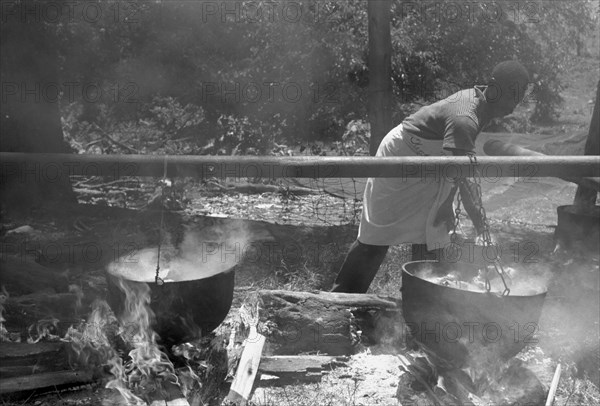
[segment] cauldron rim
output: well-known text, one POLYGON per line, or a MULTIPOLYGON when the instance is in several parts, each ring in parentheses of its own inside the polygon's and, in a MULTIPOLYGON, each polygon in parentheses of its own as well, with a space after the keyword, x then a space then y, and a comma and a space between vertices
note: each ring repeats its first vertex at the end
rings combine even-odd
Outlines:
MULTIPOLYGON (((465 294, 472 297, 484 295, 484 296, 497 297, 503 297, 500 292, 477 292, 458 288, 450 286, 446 286, 435 283, 422 278, 414 274, 414 272, 407 269, 407 266, 419 265, 426 263, 436 264, 443 266, 444 263, 433 260, 421 260, 419 261, 411 261, 407 262, 402 265, 402 271, 412 277, 428 285, 434 286, 441 289, 447 289, 465 294)), ((548 292, 547 288, 541 292, 531 295, 514 295, 510 294, 504 297, 513 298, 530 298, 545 297, 548 292)), ((403 283, 402 287, 406 286, 403 283)))

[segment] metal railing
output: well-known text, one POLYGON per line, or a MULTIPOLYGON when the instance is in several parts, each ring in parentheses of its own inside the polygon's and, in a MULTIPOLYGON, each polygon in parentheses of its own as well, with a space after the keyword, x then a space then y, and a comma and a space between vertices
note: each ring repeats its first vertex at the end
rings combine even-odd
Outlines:
MULTIPOLYGON (((353 178, 386 177, 436 179, 447 177, 471 177, 475 166, 469 157, 317 157, 310 156, 292 157, 251 156, 110 155, 30 153, 0 152, 0 168, 4 178, 12 174, 45 171, 61 171, 69 175, 122 177, 127 176, 170 177, 217 178, 260 178, 265 179, 288 178, 353 178)), ((581 177, 600 177, 600 156, 479 156, 476 162, 482 176, 490 178, 581 177)))

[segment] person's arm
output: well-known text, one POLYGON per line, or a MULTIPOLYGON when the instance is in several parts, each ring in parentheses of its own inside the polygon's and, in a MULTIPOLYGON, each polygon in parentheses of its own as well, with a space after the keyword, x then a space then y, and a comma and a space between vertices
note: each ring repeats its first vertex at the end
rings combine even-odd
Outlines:
MULTIPOLYGON (((464 208, 474 225, 477 235, 479 236, 483 234, 485 230, 485 221, 483 217, 483 210, 482 197, 480 191, 475 182, 467 178, 456 178, 455 183, 457 184, 464 208)), ((469 155, 469 152, 463 150, 451 149, 453 156, 465 156, 469 155)), ((474 176, 480 177, 477 167, 474 167, 474 176)))
MULTIPOLYGON (((443 148, 447 151, 451 152, 453 156, 465 156, 474 154, 475 146, 475 142, 478 132, 478 128, 475 122, 471 117, 463 116, 456 116, 448 120, 445 131, 443 144, 443 148)), ((458 189, 465 209, 474 226, 478 236, 481 236, 485 230, 485 222, 483 216, 483 208, 480 190, 474 182, 475 181, 465 178, 455 178, 453 180, 458 189)), ((476 166, 474 167, 474 176, 480 177, 476 166)))

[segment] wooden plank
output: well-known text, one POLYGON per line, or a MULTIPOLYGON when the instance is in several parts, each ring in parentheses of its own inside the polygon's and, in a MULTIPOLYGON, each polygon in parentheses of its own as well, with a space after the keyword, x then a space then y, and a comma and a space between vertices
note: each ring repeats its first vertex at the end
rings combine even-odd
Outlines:
POLYGON ((241 356, 238 368, 228 395, 224 401, 236 404, 244 405, 249 399, 259 367, 263 348, 265 343, 266 337, 258 333, 255 326, 251 326, 249 335, 244 344, 244 349, 241 356))
POLYGON ((293 384, 300 382, 305 383, 313 383, 320 382, 323 375, 333 368, 340 366, 344 366, 349 359, 348 357, 341 357, 310 355, 293 355, 289 356, 271 356, 262 358, 259 370, 261 377, 260 386, 267 386, 293 384))
POLYGON ((6 378, 60 370, 68 369, 68 362, 65 343, 49 342, 41 342, 33 344, 1 342, 0 345, 0 378, 6 378))
POLYGON ((559 363, 556 368, 550 387, 546 401, 545 406, 551 406, 553 405, 556 392, 559 382, 561 374, 561 364, 559 363))
POLYGON ((60 352, 64 349, 64 343, 60 342, 41 342, 33 344, 20 343, 0 342, 0 360, 5 361, 9 359, 16 358, 20 359, 39 356, 41 355, 54 354, 60 352))
POLYGON ((315 372, 346 364, 348 357, 321 356, 313 355, 295 355, 290 356, 275 356, 263 357, 259 366, 259 372, 273 375, 288 374, 304 374, 308 372, 315 372))
POLYGON ((0 394, 4 394, 22 391, 26 391, 62 385, 71 384, 87 383, 92 382, 93 376, 91 371, 84 371, 78 370, 76 371, 63 371, 37 374, 26 376, 15 377, 0 379, 0 394))

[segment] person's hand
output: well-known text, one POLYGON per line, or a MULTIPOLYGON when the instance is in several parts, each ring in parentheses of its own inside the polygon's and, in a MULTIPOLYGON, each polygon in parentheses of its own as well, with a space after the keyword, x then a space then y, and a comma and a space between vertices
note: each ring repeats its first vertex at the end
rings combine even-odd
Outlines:
POLYGON ((454 228, 455 216, 453 207, 453 203, 457 188, 453 188, 444 202, 439 207, 434 220, 433 225, 435 228, 441 224, 446 224, 447 230, 451 230, 454 228))

